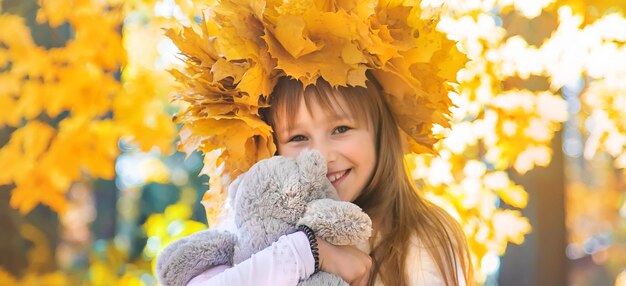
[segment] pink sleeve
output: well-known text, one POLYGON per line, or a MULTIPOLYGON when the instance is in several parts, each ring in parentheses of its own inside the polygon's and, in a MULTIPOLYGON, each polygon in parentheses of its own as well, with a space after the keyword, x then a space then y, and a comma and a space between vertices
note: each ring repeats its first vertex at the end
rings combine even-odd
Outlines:
POLYGON ((308 278, 314 272, 314 260, 311 251, 308 239, 303 232, 295 232, 295 233, 283 236, 279 240, 263 250, 255 254, 250 258, 232 267, 226 265, 222 265, 214 267, 193 278, 186 286, 250 285, 267 286, 290 286, 295 285, 301 280, 308 278))

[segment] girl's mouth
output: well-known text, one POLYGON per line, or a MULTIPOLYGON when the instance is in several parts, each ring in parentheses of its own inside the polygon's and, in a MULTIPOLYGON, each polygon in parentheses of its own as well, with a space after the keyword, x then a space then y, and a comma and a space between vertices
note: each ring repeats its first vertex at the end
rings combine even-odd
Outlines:
POLYGON ((335 188, 344 180, 349 173, 350 173, 351 169, 347 169, 346 171, 340 172, 333 173, 333 174, 328 176, 329 181, 330 181, 335 188))

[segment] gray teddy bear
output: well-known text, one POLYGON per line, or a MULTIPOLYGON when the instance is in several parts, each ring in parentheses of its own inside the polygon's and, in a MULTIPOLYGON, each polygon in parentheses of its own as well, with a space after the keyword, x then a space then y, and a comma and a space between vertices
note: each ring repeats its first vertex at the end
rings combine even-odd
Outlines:
MULTIPOLYGON (((351 203, 339 201, 337 193, 327 178, 326 162, 319 152, 312 150, 304 150, 295 158, 276 156, 260 161, 234 181, 229 188, 229 197, 234 217, 237 233, 212 229, 204 230, 172 243, 159 254, 156 264, 157 278, 162 285, 184 285, 196 276, 213 266, 220 265, 234 265, 249 258, 255 253, 264 249, 284 235, 295 232, 298 225, 305 225, 311 228, 316 235, 335 245, 354 245, 365 242, 371 236, 371 220, 359 207, 351 203)), ((338 276, 320 271, 297 285, 349 285, 338 276)))

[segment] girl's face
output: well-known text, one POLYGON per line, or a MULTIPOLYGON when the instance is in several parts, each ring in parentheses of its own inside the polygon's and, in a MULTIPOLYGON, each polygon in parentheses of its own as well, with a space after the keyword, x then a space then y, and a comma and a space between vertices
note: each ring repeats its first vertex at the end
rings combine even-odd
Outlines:
POLYGON ((366 186, 372 177, 376 162, 375 139, 374 127, 365 125, 354 118, 349 112, 349 108, 341 96, 337 96, 334 101, 339 107, 334 106, 335 114, 327 114, 315 100, 311 100, 309 109, 302 98, 294 121, 290 125, 290 131, 287 127, 285 114, 277 114, 275 122, 275 129, 278 145, 278 153, 283 156, 296 157, 303 149, 318 149, 327 160, 327 176, 337 191, 340 199, 344 201, 354 201, 366 186))

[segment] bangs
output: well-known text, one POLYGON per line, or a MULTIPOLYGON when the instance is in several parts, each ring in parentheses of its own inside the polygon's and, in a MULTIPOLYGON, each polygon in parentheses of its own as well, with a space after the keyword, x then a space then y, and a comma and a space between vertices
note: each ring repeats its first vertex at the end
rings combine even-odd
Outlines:
POLYGON ((377 111, 377 91, 372 92, 375 87, 368 83, 368 88, 358 87, 345 87, 341 86, 333 88, 328 82, 319 77, 315 85, 309 85, 305 87, 300 81, 282 76, 278 81, 270 98, 270 103, 271 107, 265 117, 269 124, 275 129, 275 119, 279 116, 286 116, 286 126, 288 130, 291 130, 296 119, 300 104, 304 103, 310 115, 314 118, 311 107, 314 103, 318 104, 328 117, 333 118, 338 118, 346 116, 368 129, 373 126, 373 122, 378 122, 379 115, 377 111))

